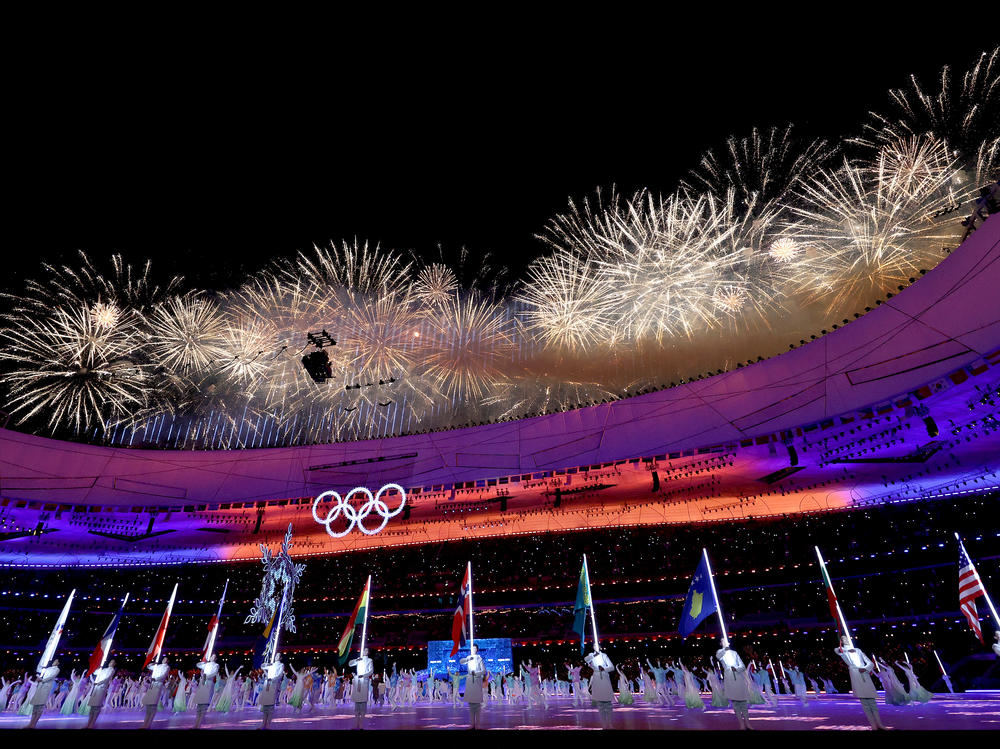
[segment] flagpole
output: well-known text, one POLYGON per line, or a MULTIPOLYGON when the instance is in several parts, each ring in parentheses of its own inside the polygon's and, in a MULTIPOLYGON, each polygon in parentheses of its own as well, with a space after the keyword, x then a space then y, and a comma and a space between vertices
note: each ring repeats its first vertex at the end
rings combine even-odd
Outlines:
MULTIPOLYGON (((995 628, 1000 630, 1000 617, 990 597, 974 563, 966 550, 965 551, 966 556, 970 562, 977 581, 983 592, 983 596, 992 615, 995 628)), ((958 533, 955 531, 955 538, 959 541, 960 547, 964 550, 964 545, 958 533)))
POLYGON ((942 675, 946 677, 948 676, 942 663, 938 655, 935 650, 932 650, 933 653, 941 671, 942 675))
POLYGON ((584 569, 587 583, 587 594, 590 605, 595 648, 599 652, 600 649, 597 629, 596 624, 596 614, 594 608, 589 576, 589 568, 587 562, 586 553, 583 556, 584 569))
POLYGON ((216 619, 215 625, 210 633, 208 643, 207 641, 204 657, 204 661, 209 661, 213 653, 219 625, 221 621, 221 612, 228 587, 228 578, 224 585, 224 589, 220 598, 218 609, 215 617, 216 619))
MULTIPOLYGON (((111 642, 109 642, 109 645, 105 652, 102 654, 102 658, 100 668, 103 668, 106 662, 111 650, 111 642)), ((122 612, 130 596, 130 592, 127 592, 125 597, 120 605, 119 611, 122 612)))
POLYGON ((467 561, 467 570, 469 581, 469 604, 470 614, 469 623, 470 645, 470 655, 471 653, 471 648, 474 643, 473 614, 474 607, 473 606, 473 587, 471 565, 471 561, 467 561))
POLYGON ((832 581, 827 571, 824 560, 818 546, 814 546, 818 559, 819 563, 823 572, 824 581, 829 581, 830 588, 834 593, 834 599, 837 613, 842 630, 848 641, 848 648, 854 650, 854 644, 840 605, 833 588, 832 581))
POLYGON ((366 604, 361 643, 361 657, 363 658, 365 649, 366 637, 368 614, 371 601, 370 587, 371 579, 371 575, 369 574, 365 590, 367 594, 367 600, 366 604))
POLYGON ((281 621, 284 615, 284 605, 287 593, 287 582, 283 589, 282 597, 279 603, 279 607, 277 615, 277 621, 273 624, 276 628, 273 633, 273 648, 271 654, 270 664, 276 663, 278 652, 278 646, 281 628, 281 621))
POLYGON ((67 598, 66 602, 55 624, 38 665, 37 672, 43 671, 49 664, 53 658, 58 647, 71 605, 75 595, 75 589, 73 589, 67 598))
POLYGON ((710 584, 713 596, 716 606, 716 611, 718 616, 722 637, 724 647, 729 647, 730 644, 721 607, 721 603, 714 584, 714 577, 708 555, 707 554, 707 549, 703 547, 703 557, 708 571, 710 584))

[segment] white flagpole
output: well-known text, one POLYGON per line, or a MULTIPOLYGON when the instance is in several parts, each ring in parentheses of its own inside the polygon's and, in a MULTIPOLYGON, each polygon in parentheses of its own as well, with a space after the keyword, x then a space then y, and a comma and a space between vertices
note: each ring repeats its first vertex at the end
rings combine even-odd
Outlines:
POLYGON ((69 595, 51 633, 38 665, 37 672, 40 672, 45 669, 53 658, 58 647, 71 605, 75 595, 75 589, 73 589, 69 595))
POLYGON ((361 651, 360 656, 364 658, 364 653, 366 641, 366 636, 368 615, 371 601, 370 582, 371 584, 371 576, 369 574, 365 589, 366 591, 368 600, 366 604, 361 643, 361 651))
POLYGON ((583 556, 584 567, 587 584, 587 593, 590 604, 592 623, 594 639, 595 648, 599 653, 600 649, 598 635, 596 624, 596 615, 594 609, 593 600, 589 576, 589 568, 587 562, 586 553, 583 556))
POLYGON ((270 664, 274 664, 276 662, 279 650, 278 646, 281 628, 281 621, 284 616, 284 605, 287 593, 287 583, 283 590, 282 598, 279 604, 279 609, 277 619, 274 624, 276 628, 273 634, 273 648, 271 653, 270 664))
POLYGON ((978 583, 983 592, 983 596, 992 615, 995 628, 1000 630, 1000 617, 979 575, 978 570, 965 548, 963 543, 958 533, 956 531, 955 536, 959 543, 965 555, 969 560, 978 583))
POLYGON ((830 589, 834 592, 834 596, 837 614, 840 620, 840 624, 845 636, 847 637, 849 649, 854 650, 854 645, 853 641, 837 597, 833 590, 832 581, 826 568, 825 563, 818 546, 814 546, 824 577, 824 582, 829 581, 830 589))
POLYGON ((720 600, 714 584, 714 577, 706 548, 703 548, 703 555, 709 575, 710 584, 713 596, 715 600, 717 613, 724 647, 729 647, 730 644, 725 624, 720 600))
MULTIPOLYGON (((101 662, 99 668, 103 668, 106 662, 111 651, 111 645, 113 641, 113 637, 112 635, 112 640, 109 641, 107 649, 103 653, 101 662)), ((130 592, 127 592, 125 597, 120 606, 120 610, 123 610, 130 596, 130 592)))
POLYGON ((227 579, 224 585, 224 589, 221 596, 217 612, 218 620, 209 637, 206 647, 204 657, 206 661, 210 660, 213 653, 219 626, 221 622, 221 611, 225 598, 228 587, 229 580, 227 579))
POLYGON ((947 674, 943 665, 938 655, 935 650, 932 650, 933 653, 943 676, 947 677, 947 674))
POLYGON ((471 653, 471 648, 474 643, 473 612, 472 578, 471 565, 471 560, 467 564, 467 569, 469 581, 469 598, 470 618, 469 622, 470 632, 470 655, 471 653))

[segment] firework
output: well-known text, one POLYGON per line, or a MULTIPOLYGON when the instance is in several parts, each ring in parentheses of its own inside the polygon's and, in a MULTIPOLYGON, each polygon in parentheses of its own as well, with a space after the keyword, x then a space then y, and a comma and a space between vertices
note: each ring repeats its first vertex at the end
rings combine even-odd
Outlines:
POLYGON ((514 343, 512 323, 505 309, 499 305, 470 295, 453 299, 431 320, 432 335, 426 346, 423 362, 427 375, 437 381, 445 395, 480 400, 492 389, 492 385, 510 365, 514 343))
POLYGON ((457 278, 450 268, 440 263, 433 263, 420 270, 414 285, 414 297, 422 303, 428 306, 442 306, 449 302, 459 287, 457 278))
POLYGON ((367 242, 360 244, 356 240, 350 244, 345 242, 338 246, 334 244, 327 248, 314 247, 312 255, 301 251, 294 262, 285 264, 281 277, 293 284, 300 284, 304 281, 329 288, 341 288, 350 292, 383 294, 398 291, 407 285, 412 264, 405 262, 397 254, 383 250, 377 245, 371 248, 367 242))
POLYGON ((793 136, 793 125, 788 125, 783 129, 773 127, 763 133, 754 127, 749 136, 741 138, 730 137, 721 153, 711 150, 704 154, 697 167, 690 172, 687 183, 696 191, 708 191, 720 199, 730 190, 735 191, 737 201, 745 207, 755 202, 763 206, 772 201, 784 199, 800 180, 810 175, 829 161, 837 149, 822 140, 800 140, 793 136))
POLYGON ((799 292, 810 301, 822 300, 831 310, 842 308, 849 300, 868 301, 918 273, 920 268, 932 267, 943 254, 943 249, 956 243, 962 228, 951 218, 937 218, 951 211, 956 200, 952 187, 956 169, 942 147, 903 144, 884 146, 873 164, 844 163, 838 171, 822 172, 802 187, 803 206, 794 208, 798 221, 793 238, 810 244, 813 251, 803 254, 795 281, 799 292))
POLYGON ((226 357, 225 340, 227 325, 226 317, 213 302, 194 294, 173 297, 164 304, 156 305, 147 317, 147 322, 150 328, 149 346, 153 360, 160 365, 180 374, 206 370, 217 361, 220 365, 226 357))
POLYGON ((997 158, 1000 145, 1000 46, 988 53, 983 52, 971 69, 958 77, 946 65, 940 72, 937 91, 924 89, 915 77, 911 77, 910 87, 890 91, 890 105, 886 114, 872 113, 872 121, 865 125, 863 136, 853 141, 877 150, 886 143, 912 136, 928 137, 943 142, 962 167, 970 171, 976 188, 1000 177, 1000 162, 997 158))
POLYGON ((119 317, 116 325, 108 326, 98 321, 88 306, 69 309, 54 309, 45 317, 27 316, 0 330, 0 338, 3 342, 0 358, 9 365, 3 379, 11 394, 7 404, 22 422, 41 414, 51 432, 66 424, 77 432, 105 425, 110 419, 123 419, 148 406, 154 397, 147 369, 142 360, 141 340, 135 316, 119 317))

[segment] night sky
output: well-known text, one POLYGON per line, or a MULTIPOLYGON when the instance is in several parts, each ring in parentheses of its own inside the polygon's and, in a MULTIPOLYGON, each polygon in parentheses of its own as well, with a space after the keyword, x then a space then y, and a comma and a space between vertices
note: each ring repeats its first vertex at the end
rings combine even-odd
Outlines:
POLYGON ((38 262, 70 260, 82 248, 98 261, 118 251, 134 262, 150 257, 159 273, 182 273, 198 286, 224 289, 273 259, 319 243, 356 237, 398 249, 433 255, 437 245, 493 253, 516 273, 545 248, 535 236, 571 196, 582 197, 601 187, 672 189, 704 150, 753 128, 794 122, 801 132, 835 138, 857 131, 869 110, 884 107, 889 87, 904 86, 911 71, 928 87, 944 63, 960 71, 996 41, 971 30, 942 38, 945 24, 925 23, 925 32, 886 33, 883 20, 833 20, 796 33, 776 26, 750 33, 739 26, 706 42, 692 26, 650 24, 640 36, 605 31, 601 24, 559 37, 549 29, 491 40, 420 37, 406 43, 353 43, 331 36, 328 48, 285 55, 269 47, 244 46, 240 54, 188 55, 147 64, 105 52, 81 58, 56 72, 32 71, 16 89, 9 186, 5 289, 16 291, 25 276, 40 276, 38 262))

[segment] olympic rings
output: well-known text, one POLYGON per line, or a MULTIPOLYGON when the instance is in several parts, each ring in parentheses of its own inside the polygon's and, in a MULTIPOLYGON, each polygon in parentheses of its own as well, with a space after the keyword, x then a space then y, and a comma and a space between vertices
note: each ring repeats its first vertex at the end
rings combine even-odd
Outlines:
POLYGON ((316 497, 312 506, 312 513, 315 521, 325 527, 328 534, 336 539, 345 536, 356 526, 366 535, 375 535, 385 528, 390 518, 396 516, 403 510, 406 500, 405 490, 399 485, 390 483, 383 486, 374 496, 368 488, 359 486, 353 489, 344 497, 332 490, 323 493, 316 497), (391 512, 387 505, 381 498, 390 489, 396 489, 401 495, 400 505, 391 512), (335 498, 336 503, 323 519, 317 513, 317 505, 327 497, 335 498), (383 518, 381 524, 375 529, 367 529, 362 521, 374 511, 383 518), (345 530, 339 533, 334 531, 330 525, 342 515, 348 524, 345 530), (352 497, 357 494, 363 494, 368 499, 356 510, 350 503, 352 497))

